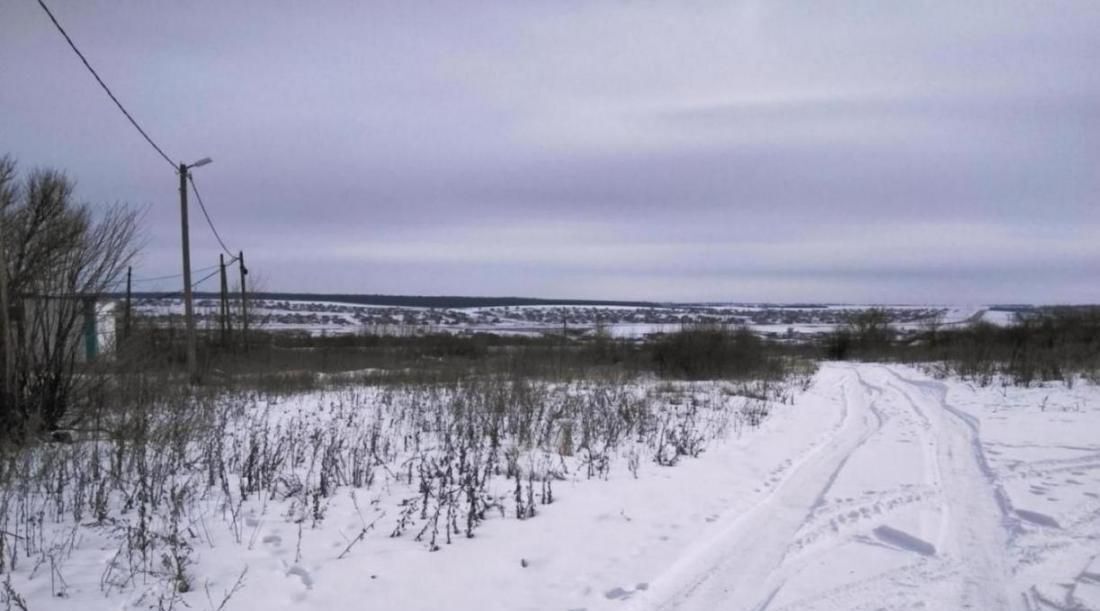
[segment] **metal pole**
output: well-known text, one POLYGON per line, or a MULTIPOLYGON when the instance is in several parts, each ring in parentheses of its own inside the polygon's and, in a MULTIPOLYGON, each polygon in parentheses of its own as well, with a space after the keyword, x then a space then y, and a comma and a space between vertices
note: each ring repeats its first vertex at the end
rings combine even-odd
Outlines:
POLYGON ((195 384, 198 380, 197 369, 196 336, 194 318, 190 261, 187 189, 188 165, 181 163, 179 167, 181 215, 181 228, 185 314, 186 334, 186 354, 188 374, 191 382, 195 384))

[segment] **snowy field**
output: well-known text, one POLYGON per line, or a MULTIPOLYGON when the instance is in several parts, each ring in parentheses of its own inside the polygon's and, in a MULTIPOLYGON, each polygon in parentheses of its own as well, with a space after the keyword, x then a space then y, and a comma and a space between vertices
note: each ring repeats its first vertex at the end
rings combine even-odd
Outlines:
POLYGON ((123 465, 122 490, 95 490, 77 477, 90 455, 103 458, 102 470, 113 469, 110 449, 78 443, 50 450, 63 456, 27 458, 51 475, 39 490, 4 490, 3 561, 6 601, 23 600, 30 609, 218 608, 539 609, 742 609, 750 610, 942 609, 1100 609, 1100 390, 1083 382, 1024 388, 937 380, 909 367, 824 364, 812 380, 766 389, 707 383, 521 389, 506 399, 538 411, 528 432, 502 434, 499 452, 467 456, 448 434, 474 435, 469 401, 489 394, 444 396, 366 389, 307 394, 284 400, 243 399, 219 417, 217 444, 169 449, 142 459, 176 469, 147 479, 140 464, 123 465), (446 416, 424 408, 433 401, 447 403, 446 416))

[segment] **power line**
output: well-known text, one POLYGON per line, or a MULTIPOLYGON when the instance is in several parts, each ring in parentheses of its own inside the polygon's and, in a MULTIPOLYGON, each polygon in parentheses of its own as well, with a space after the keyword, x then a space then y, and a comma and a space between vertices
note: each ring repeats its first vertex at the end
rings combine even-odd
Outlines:
MULTIPOLYGON (((183 291, 175 291, 154 295, 150 297, 141 297, 145 299, 161 300, 165 299, 179 297, 183 295, 183 291)), ((211 278, 216 274, 220 273, 220 269, 218 269, 213 272, 205 276, 197 281, 192 283, 191 288, 194 289, 211 278)))
POLYGON ((67 42, 106 93, 129 121, 143 137, 169 165, 178 170, 176 165, 151 138, 130 114, 90 64, 58 21, 50 10, 42 0, 38 0, 38 3, 67 42))
MULTIPOLYGON (((131 279, 131 283, 135 284, 139 284, 159 281, 175 279, 182 277, 182 273, 169 275, 146 278, 135 278, 131 279)), ((122 285, 126 283, 126 280, 120 280, 114 284, 117 285, 122 285)))
MULTIPOLYGON (((214 276, 220 273, 220 269, 217 269, 204 277, 197 281, 192 283, 191 287, 194 289, 204 282, 208 280, 214 276)), ((220 265, 218 267, 220 268, 220 265)))
POLYGON ((190 183, 192 191, 209 226, 221 247, 230 258, 229 264, 233 263, 238 257, 228 248, 218 232, 206 208, 191 174, 189 172, 187 176, 190 183))
MULTIPOLYGON (((131 281, 134 283, 146 283, 156 281, 174 279, 182 277, 182 274, 173 274, 175 275, 145 278, 136 278, 131 281)), ((219 268, 218 263, 213 265, 191 270, 194 273, 199 273, 219 268)))
MULTIPOLYGON (((131 281, 134 284, 139 284, 153 282, 176 279, 182 277, 182 273, 168 275, 143 278, 132 278, 131 281)), ((220 264, 213 265, 191 270, 194 273, 201 273, 219 268, 220 264)), ((124 286, 126 283, 126 279, 121 279, 107 285, 113 287, 124 286)))

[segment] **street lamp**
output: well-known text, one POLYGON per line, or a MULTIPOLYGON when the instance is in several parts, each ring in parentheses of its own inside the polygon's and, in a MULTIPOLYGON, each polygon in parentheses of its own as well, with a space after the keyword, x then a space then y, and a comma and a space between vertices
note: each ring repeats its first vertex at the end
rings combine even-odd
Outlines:
POLYGON ((186 332, 187 336, 187 367, 190 380, 193 384, 198 381, 197 368, 196 339, 193 305, 189 243, 189 224, 188 220, 187 185, 190 169, 200 167, 211 163, 212 159, 207 156, 189 165, 181 162, 179 166, 181 217, 182 250, 186 332))

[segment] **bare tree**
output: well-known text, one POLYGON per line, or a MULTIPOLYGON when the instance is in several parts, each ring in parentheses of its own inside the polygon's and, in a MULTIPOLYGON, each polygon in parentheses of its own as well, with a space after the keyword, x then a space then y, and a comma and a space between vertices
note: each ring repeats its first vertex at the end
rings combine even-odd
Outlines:
POLYGON ((4 354, 13 355, 14 364, 4 363, 15 371, 12 379, 5 378, 3 418, 8 429, 18 435, 53 429, 79 415, 80 401, 89 401, 96 393, 77 391, 80 385, 94 382, 90 376, 76 375, 84 325, 99 314, 94 300, 115 285, 136 253, 137 212, 119 205, 96 208, 73 200, 74 182, 58 170, 33 170, 19 182, 13 160, 9 157, 0 158, 0 259, 10 308, 2 337, 7 347, 4 354))
POLYGON ((1 418, 14 403, 14 399, 10 393, 14 390, 15 368, 15 355, 12 337, 10 316, 11 312, 8 285, 8 268, 6 255, 5 226, 6 211, 14 204, 16 193, 15 181, 16 174, 14 161, 8 156, 0 158, 0 343, 3 347, 0 357, 3 361, 3 376, 0 380, 0 416, 1 418))

